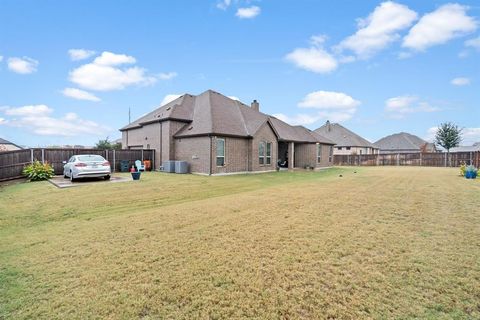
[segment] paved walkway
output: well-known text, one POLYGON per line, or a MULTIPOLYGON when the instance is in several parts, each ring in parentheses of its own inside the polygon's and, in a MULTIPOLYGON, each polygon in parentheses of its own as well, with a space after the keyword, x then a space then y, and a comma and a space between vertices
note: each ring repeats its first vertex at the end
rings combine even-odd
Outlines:
POLYGON ((73 183, 68 179, 65 178, 61 175, 55 176, 49 180, 52 184, 59 188, 64 188, 75 187, 84 185, 97 184, 115 183, 122 182, 133 181, 131 177, 112 176, 110 180, 105 180, 102 178, 86 178, 77 180, 73 183))

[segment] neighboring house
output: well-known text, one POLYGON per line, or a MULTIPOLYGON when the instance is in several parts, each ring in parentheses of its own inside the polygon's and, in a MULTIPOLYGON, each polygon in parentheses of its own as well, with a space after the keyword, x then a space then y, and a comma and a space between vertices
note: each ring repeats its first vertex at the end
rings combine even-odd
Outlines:
POLYGON ((197 96, 186 94, 142 117, 122 128, 122 146, 126 149, 144 148, 155 149, 155 167, 168 160, 183 160, 189 163, 191 172, 206 174, 221 174, 225 173, 271 171, 276 170, 278 162, 290 168, 299 167, 324 167, 333 165, 332 149, 334 142, 301 126, 291 126, 280 120, 259 111, 259 104, 256 100, 249 106, 213 91, 209 90, 197 96))
POLYGON ((450 149, 450 153, 465 152, 480 152, 480 142, 476 142, 478 143, 475 143, 471 146, 463 146, 455 147, 450 149))
POLYGON ((335 143, 334 154, 337 155, 370 154, 378 154, 378 148, 367 140, 337 123, 331 123, 328 120, 324 125, 319 128, 315 130, 315 132, 329 139, 335 143))
POLYGON ((438 151, 433 143, 430 143, 422 139, 417 136, 403 132, 393 134, 385 137, 374 143, 380 148, 380 154, 403 153, 425 153, 438 152, 438 151))
POLYGON ((0 138, 0 152, 8 151, 12 151, 24 149, 19 146, 11 142, 4 139, 0 138))

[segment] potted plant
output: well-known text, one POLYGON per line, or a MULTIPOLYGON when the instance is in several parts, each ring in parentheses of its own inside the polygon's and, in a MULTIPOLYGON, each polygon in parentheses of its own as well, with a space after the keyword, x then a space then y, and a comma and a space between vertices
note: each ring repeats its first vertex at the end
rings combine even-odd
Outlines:
POLYGON ((466 167, 465 174, 465 178, 470 179, 476 179, 478 171, 479 170, 472 165, 470 165, 466 167))
POLYGON ((136 170, 134 166, 132 164, 132 166, 130 170, 132 177, 133 180, 140 180, 141 172, 136 170))

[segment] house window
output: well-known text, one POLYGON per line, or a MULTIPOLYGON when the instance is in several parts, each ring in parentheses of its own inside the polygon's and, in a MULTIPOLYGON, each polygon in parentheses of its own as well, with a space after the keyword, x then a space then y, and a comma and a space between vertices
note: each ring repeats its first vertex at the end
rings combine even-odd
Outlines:
POLYGON ((337 147, 337 150, 342 150, 342 147, 337 147))
POLYGON ((272 143, 268 142, 261 141, 260 143, 259 141, 259 164, 262 165, 270 165, 271 163, 271 157, 272 147, 272 143))
POLYGON ((265 142, 261 141, 260 143, 259 141, 259 150, 258 148, 259 156, 259 163, 260 165, 264 165, 265 163, 265 142))
POLYGON ((322 146, 321 144, 317 144, 317 163, 320 163, 321 161, 322 146))
POLYGON ((270 165, 271 163, 271 155, 272 143, 268 142, 266 144, 266 161, 265 161, 267 165, 270 165))
POLYGON ((351 147, 346 147, 346 150, 351 150, 351 147))
POLYGON ((330 146, 329 155, 329 162, 332 162, 333 154, 333 146, 330 146))
POLYGON ((216 165, 219 166, 224 166, 225 164, 225 139, 221 138, 217 138, 216 143, 216 165))

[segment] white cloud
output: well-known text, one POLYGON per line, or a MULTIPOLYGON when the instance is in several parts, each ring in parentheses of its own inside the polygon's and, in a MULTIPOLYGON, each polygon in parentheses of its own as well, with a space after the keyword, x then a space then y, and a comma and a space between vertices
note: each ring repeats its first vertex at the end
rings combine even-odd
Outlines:
POLYGON ((338 67, 338 63, 336 59, 329 53, 320 47, 312 47, 308 48, 298 48, 293 51, 286 56, 287 60, 293 63, 298 67, 303 69, 317 73, 328 73, 334 70, 338 67))
POLYGON ((45 105, 26 105, 28 106, 16 107, 10 107, 8 106, 0 107, 0 111, 1 111, 5 114, 11 116, 41 116, 52 113, 53 111, 54 110, 45 105))
POLYGON ((235 15, 241 19, 250 19, 254 18, 260 14, 261 10, 261 8, 257 6, 250 6, 252 7, 238 8, 238 9, 235 15))
POLYGON ((383 49, 396 40, 400 38, 398 32, 409 27, 417 18, 417 13, 406 6, 390 1, 380 3, 367 18, 358 20, 358 29, 356 33, 346 38, 337 46, 337 50, 349 49, 355 53, 360 58, 367 58, 379 51, 383 49))
POLYGON ((450 3, 442 6, 434 11, 424 15, 416 25, 411 28, 407 36, 404 37, 402 46, 408 48, 418 51, 423 51, 432 46, 436 45, 443 44, 454 38, 473 32, 477 29, 477 21, 466 14, 468 7, 457 4, 450 3))
POLYGON ((421 112, 432 112, 439 111, 439 108, 432 106, 427 102, 421 101, 418 97, 410 95, 401 96, 390 98, 385 101, 385 110, 391 118, 399 119, 404 118, 407 114, 421 112))
POLYGON ((94 55, 96 52, 91 50, 81 49, 72 49, 68 50, 68 52, 69 55, 71 60, 74 61, 83 60, 88 58, 94 55))
POLYGON ((70 97, 79 100, 84 100, 97 102, 102 100, 101 99, 94 95, 86 91, 75 88, 65 88, 62 92, 64 96, 70 97))
POLYGON ((181 94, 169 94, 167 95, 166 95, 160 104, 160 106, 161 106, 165 105, 183 95, 181 94))
POLYGON ((291 117, 281 113, 277 113, 279 114, 273 114, 273 116, 291 125, 308 125, 312 124, 316 122, 321 118, 317 115, 299 114, 296 115, 291 117))
POLYGON ((475 143, 480 142, 480 127, 476 128, 464 128, 462 131, 462 138, 463 145, 472 145, 475 143))
POLYGON ((1 125, 6 123, 6 120, 5 119, 0 117, 0 125, 1 125))
POLYGON ((32 59, 28 57, 18 58, 20 57, 13 57, 8 59, 8 68, 12 71, 21 74, 29 74, 37 71, 38 64, 39 64, 37 60, 32 59))
POLYGON ((464 43, 466 47, 471 47, 476 49, 480 51, 480 37, 476 37, 478 38, 470 39, 468 40, 464 43))
POLYGON ((0 56, 0 62, 4 61, 3 60, 3 56, 0 56))
POLYGON ((95 58, 94 63, 95 64, 105 66, 114 66, 124 64, 132 64, 136 63, 136 59, 134 57, 123 54, 116 54, 111 52, 105 51, 99 56, 95 58))
POLYGON ((359 106, 361 102, 344 93, 340 92, 326 91, 316 91, 308 94, 298 105, 299 107, 306 108, 325 109, 323 110, 332 109, 354 109, 359 106))
POLYGON ((169 80, 175 78, 178 74, 175 72, 169 72, 167 73, 161 73, 158 75, 159 79, 164 80, 169 80))
POLYGON ((225 10, 230 6, 231 2, 231 0, 223 0, 219 2, 218 2, 216 6, 218 9, 225 10))
POLYGON ((277 114, 276 117, 291 124, 299 124, 306 125, 314 123, 321 119, 334 121, 335 122, 341 122, 346 121, 352 118, 361 102, 342 92, 321 91, 317 91, 308 94, 298 103, 298 107, 303 108, 317 109, 316 113, 312 115, 306 114, 300 114, 290 117, 283 114, 277 114))
POLYGON ((125 68, 118 67, 119 65, 126 64, 132 64, 136 62, 136 58, 122 54, 116 54, 109 52, 104 52, 91 63, 85 64, 71 71, 69 75, 69 80, 74 83, 85 89, 101 91, 121 90, 132 85, 148 85, 153 84, 158 80, 155 77, 148 75, 145 69, 136 66, 125 68))
POLYGON ((50 115, 54 110, 45 105, 32 105, 34 106, 12 107, 4 107, 0 109, 2 111, 7 115, 14 116, 18 116, 18 118, 14 118, 8 121, 7 125, 14 127, 24 128, 31 131, 36 134, 41 135, 68 136, 89 135, 95 135, 100 136, 111 130, 109 128, 91 121, 82 119, 75 113, 68 113, 60 118, 55 118, 50 115))
POLYGON ((240 101, 240 99, 238 97, 234 96, 229 96, 227 97, 233 100, 240 101))
POLYGON ((451 80, 451 84, 457 86, 462 86, 469 85, 470 83, 470 79, 465 77, 458 77, 451 80))

